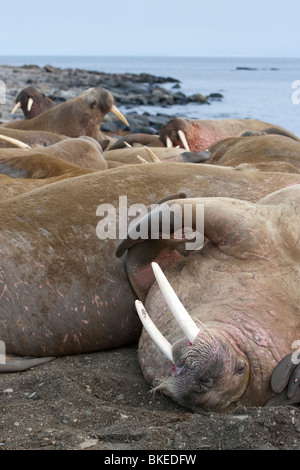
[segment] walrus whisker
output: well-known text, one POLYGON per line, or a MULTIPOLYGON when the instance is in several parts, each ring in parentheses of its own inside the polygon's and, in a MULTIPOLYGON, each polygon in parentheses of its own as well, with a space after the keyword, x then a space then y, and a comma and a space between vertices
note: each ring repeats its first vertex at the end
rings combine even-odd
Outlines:
POLYGON ((21 106, 21 105, 20 101, 18 101, 13 108, 11 112, 12 116, 21 106))
POLYGON ((160 332, 154 324, 148 315, 144 307, 142 302, 136 299, 135 303, 136 309, 140 319, 143 325, 147 331, 149 335, 154 342, 162 352, 169 360, 173 362, 172 346, 160 332))
POLYGON ((31 111, 32 106, 34 102, 32 98, 29 98, 27 105, 27 110, 30 111, 31 111))
POLYGON ((125 124, 129 127, 131 127, 130 126, 126 118, 118 109, 115 105, 113 105, 110 110, 113 114, 117 117, 125 124))
POLYGON ((10 143, 20 148, 24 149, 31 148, 30 146, 23 142, 14 138, 4 135, 0 134, 0 139, 10 143))
POLYGON ((178 135, 184 147, 187 151, 191 151, 190 150, 185 134, 182 130, 178 130, 178 135))
POLYGON ((184 307, 175 293, 158 264, 154 262, 151 263, 156 280, 165 299, 172 313, 176 319, 180 327, 183 331, 191 343, 193 343, 198 334, 200 330, 192 319, 189 314, 184 307))

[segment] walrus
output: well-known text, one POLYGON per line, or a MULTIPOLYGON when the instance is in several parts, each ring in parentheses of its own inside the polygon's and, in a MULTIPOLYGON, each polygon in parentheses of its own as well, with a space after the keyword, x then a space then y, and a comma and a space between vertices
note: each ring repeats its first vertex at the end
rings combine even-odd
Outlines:
MULTIPOLYGON (((141 330, 141 325, 134 308, 135 294, 128 280, 124 257, 116 258, 115 253, 119 237, 102 239, 97 236, 98 223, 107 224, 102 212, 116 208, 117 234, 119 225, 119 195, 127 195, 127 208, 139 203, 147 206, 171 195, 186 192, 188 197, 222 195, 256 200, 280 187, 300 183, 300 176, 292 174, 257 174, 209 165, 200 165, 184 163, 162 163, 157 165, 133 165, 105 171, 96 171, 77 177, 69 178, 28 191, 19 195, 3 200, 0 206, 0 238, 4 239, 1 245, 0 308, 1 340, 5 342, 7 354, 36 357, 54 357, 62 355, 92 352, 121 346, 138 340, 141 330), (97 216, 98 206, 103 209, 97 216)), ((184 258, 185 254, 174 249, 170 256, 168 244, 174 242, 166 240, 166 263, 184 258)), ((1 181, 11 179, 14 184, 42 184, 44 180, 32 179, 18 179, 2 176, 1 181)), ((127 226, 126 214, 122 224, 127 226)))
MULTIPOLYGON (((145 234, 144 238, 155 238, 154 226, 160 229, 165 219, 174 231, 174 219, 170 215, 170 208, 174 203, 183 210, 190 204, 193 210, 192 227, 196 229, 196 206, 204 205, 204 235, 206 239, 202 248, 171 264, 164 274, 154 258, 152 266, 157 282, 149 291, 144 308, 141 301, 136 302, 137 309, 146 326, 150 318, 163 337, 162 343, 158 337, 155 344, 144 329, 139 342, 139 359, 144 376, 154 387, 180 404, 195 411, 203 409, 221 411, 229 410, 239 405, 252 406, 265 406, 274 395, 271 385, 271 377, 273 370, 285 355, 291 352, 295 340, 299 340, 300 326, 298 305, 300 301, 299 283, 300 279, 300 229, 299 222, 300 184, 274 192, 261 199, 257 203, 225 197, 182 199, 166 202, 159 212, 155 209, 141 219, 127 234, 128 242, 137 232, 145 234), (161 344, 161 352, 157 349, 157 344, 161 344)), ((139 263, 139 253, 147 251, 153 240, 144 241, 135 239, 131 241, 127 255, 127 263, 136 277, 148 276, 144 264, 139 263), (138 256, 135 249, 138 245, 138 256)))
POLYGON ((111 162, 120 162, 128 164, 136 164, 141 163, 141 160, 145 160, 150 163, 154 160, 151 157, 151 153, 157 156, 160 161, 172 163, 173 162, 200 163, 209 160, 211 156, 209 151, 201 152, 188 152, 181 149, 145 146, 143 147, 138 147, 126 148, 104 151, 104 157, 108 163, 111 162))
POLYGON ((15 99, 15 105, 12 110, 11 114, 13 114, 20 108, 23 112, 25 119, 32 119, 57 105, 41 91, 34 87, 26 87, 18 93, 15 99))
POLYGON ((21 177, 18 173, 19 170, 23 170, 25 176, 29 164, 31 164, 31 172, 38 174, 42 173, 41 167, 47 166, 46 175, 51 169, 50 160, 47 165, 47 159, 51 156, 58 158, 78 166, 99 170, 103 170, 108 168, 108 164, 104 158, 102 150, 99 143, 92 138, 84 136, 82 137, 65 139, 57 143, 47 147, 38 146, 33 148, 19 149, 8 148, 6 149, 0 149, 0 173, 7 174, 12 177, 21 177), (48 157, 42 161, 40 159, 48 157), (17 169, 17 174, 13 171, 17 169))
MULTIPOLYGON (((67 136, 63 136, 56 134, 52 132, 33 130, 32 131, 28 130, 11 129, 0 125, 0 134, 7 136, 20 141, 32 147, 37 146, 48 146, 69 138, 67 136)), ((0 148, 15 148, 16 145, 5 141, 0 138, 0 148)))
POLYGON ((269 123, 257 120, 249 119, 227 119, 205 120, 178 118, 173 118, 160 129, 160 138, 165 145, 179 146, 188 150, 197 152, 205 150, 214 143, 228 137, 235 137, 246 131, 262 131, 265 129, 276 128, 298 140, 297 136, 295 136, 279 126, 275 126, 269 123))
POLYGON ((158 135, 147 134, 143 133, 131 133, 133 134, 128 134, 124 136, 117 138, 117 140, 106 149, 109 151, 125 148, 129 145, 130 147, 137 146, 162 147, 166 147, 160 139, 158 135))
POLYGON ((101 123, 105 115, 110 111, 119 117, 125 124, 129 126, 128 122, 123 114, 114 106, 114 99, 111 93, 107 90, 101 87, 91 88, 83 92, 78 96, 58 105, 31 119, 14 121, 1 125, 11 129, 47 131, 70 137, 79 137, 85 135, 92 137, 99 141, 101 123))
POLYGON ((268 168, 268 171, 275 171, 280 164, 280 171, 282 171, 282 164, 288 164, 297 171, 300 169, 300 141, 295 140, 285 136, 279 135, 261 135, 234 137, 228 138, 217 142, 209 146, 210 158, 206 163, 235 167, 247 164, 257 168, 268 168))

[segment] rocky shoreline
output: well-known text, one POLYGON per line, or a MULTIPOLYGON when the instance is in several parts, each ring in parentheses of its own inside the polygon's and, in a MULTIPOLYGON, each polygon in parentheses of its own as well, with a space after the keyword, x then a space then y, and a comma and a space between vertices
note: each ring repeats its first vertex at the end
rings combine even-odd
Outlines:
MULTIPOLYGON (((0 120, 5 121, 13 119, 20 119, 20 114, 10 115, 15 98, 19 91, 28 86, 33 86, 41 90, 55 102, 60 103, 77 95, 86 88, 101 86, 109 90, 114 96, 116 105, 124 112, 130 124, 130 131, 136 133, 158 133, 161 127, 172 117, 177 117, 178 114, 153 113, 147 112, 140 113, 132 109, 140 106, 170 108, 174 105, 182 105, 190 103, 195 103, 199 105, 209 105, 216 100, 220 100, 224 97, 220 93, 215 93, 205 96, 200 93, 188 96, 180 91, 180 81, 172 77, 162 77, 144 73, 139 74, 127 73, 113 74, 95 71, 90 71, 82 69, 59 68, 48 65, 42 67, 35 65, 14 66, 0 65, 0 79, 5 83, 6 103, 1 105, 0 112, 0 120)), ((126 125, 120 126, 119 121, 109 114, 103 122, 101 129, 105 132, 127 131, 126 125)))

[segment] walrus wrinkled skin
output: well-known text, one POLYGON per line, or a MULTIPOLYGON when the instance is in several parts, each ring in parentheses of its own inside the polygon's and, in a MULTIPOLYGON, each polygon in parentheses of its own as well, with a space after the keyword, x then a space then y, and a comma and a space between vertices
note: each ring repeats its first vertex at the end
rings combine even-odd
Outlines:
MULTIPOLYGON (((100 204, 112 204, 118 211, 119 195, 128 195, 128 207, 135 203, 149 205, 184 190, 192 198, 200 193, 204 196, 223 194, 255 200, 279 187, 300 183, 300 175, 286 174, 257 174, 208 165, 199 165, 179 163, 144 165, 128 166, 113 170, 98 171, 46 185, 48 180, 28 179, 13 179, 2 175, 0 188, 4 188, 3 180, 16 185, 14 197, 3 199, 0 208, 1 267, 0 286, 0 310, 1 340, 5 342, 7 353, 23 356, 53 356, 89 352, 116 347, 138 340, 141 329, 134 307, 136 296, 129 284, 124 259, 115 258, 117 240, 97 238, 96 227, 101 218, 95 214, 100 204), (33 189, 32 184, 46 184, 41 188, 33 189), (27 184, 30 190, 25 193, 27 184), (22 193, 17 197, 18 190, 22 193)), ((181 258, 181 254, 174 251, 174 258, 181 258)))
POLYGON ((12 111, 12 115, 20 108, 23 112, 25 119, 32 119, 57 105, 42 92, 34 87, 27 87, 22 90, 18 94, 15 99, 15 105, 12 111))
POLYGON ((211 156, 207 163, 235 167, 239 166, 245 168, 262 169, 265 171, 291 171, 298 172, 300 168, 300 142, 289 137, 280 135, 263 135, 244 136, 228 138, 217 142, 209 147, 209 151, 211 156))
POLYGON ((91 88, 83 92, 77 97, 71 99, 46 111, 35 118, 10 122, 2 125, 10 129, 29 130, 40 130, 55 133, 61 135, 72 137, 79 137, 85 135, 92 137, 97 140, 99 140, 100 133, 99 129, 102 121, 106 114, 114 108, 114 99, 111 93, 107 90, 101 87, 91 88))
POLYGON ((284 129, 262 121, 250 119, 229 119, 203 120, 179 118, 173 118, 160 129, 160 140, 166 145, 168 136, 175 147, 178 145, 183 148, 183 144, 179 137, 178 132, 180 130, 184 132, 190 150, 197 152, 205 150, 214 143, 225 138, 238 136, 246 131, 262 131, 268 128, 278 129, 283 132, 292 136, 296 139, 298 138, 284 129))
MULTIPOLYGON (((147 296, 145 306, 154 323, 172 346, 174 362, 164 357, 144 330, 139 343, 139 359, 145 378, 164 393, 182 405, 192 409, 226 410, 238 405, 263 406, 274 396, 270 381, 273 370, 284 356, 292 351, 294 341, 300 339, 300 316, 298 307, 300 300, 300 223, 300 184, 271 193, 256 203, 230 198, 201 198, 170 201, 161 212, 151 212, 139 221, 139 230, 148 230, 166 217, 170 220, 169 207, 175 203, 181 206, 192 203, 194 212, 198 203, 204 205, 204 234, 207 239, 203 248, 190 254, 183 260, 175 262, 165 272, 168 280, 196 324, 198 331, 193 342, 185 336, 172 315, 156 284, 151 288, 147 296)), ((139 266, 135 250, 145 251, 151 244, 152 239, 135 245, 136 241, 132 240, 132 245, 127 255, 127 263, 143 276, 145 272, 145 266, 139 266)))

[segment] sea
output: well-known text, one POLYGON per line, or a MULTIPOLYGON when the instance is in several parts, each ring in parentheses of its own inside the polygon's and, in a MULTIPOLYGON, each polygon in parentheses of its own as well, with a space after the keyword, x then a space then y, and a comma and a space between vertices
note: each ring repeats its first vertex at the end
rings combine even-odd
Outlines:
MULTIPOLYGON (((189 96, 196 93, 207 95, 214 93, 219 93, 223 95, 223 99, 219 101, 214 101, 209 105, 202 105, 193 103, 168 107, 140 106, 129 110, 141 113, 179 115, 190 118, 205 119, 248 118, 257 119, 281 126, 293 133, 300 136, 300 58, 270 58, 222 57, 115 57, 36 56, 10 57, 0 57, 0 65, 26 65, 33 64, 41 66, 48 65, 64 68, 75 68, 98 71, 108 73, 148 73, 158 76, 175 78, 180 80, 180 91, 189 96)), ((162 86, 171 89, 174 83, 169 83, 162 86)))

